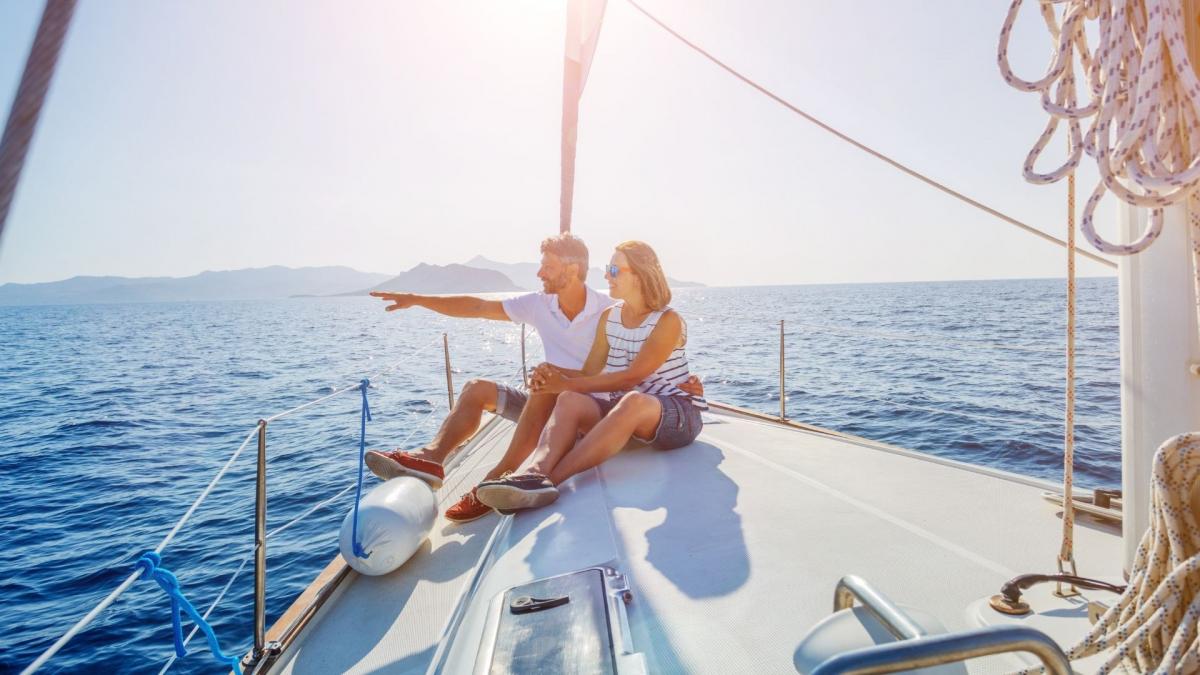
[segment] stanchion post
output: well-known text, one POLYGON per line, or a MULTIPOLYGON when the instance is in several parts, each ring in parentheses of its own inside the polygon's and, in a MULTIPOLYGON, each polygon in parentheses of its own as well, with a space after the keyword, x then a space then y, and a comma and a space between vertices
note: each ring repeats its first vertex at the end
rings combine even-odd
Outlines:
POLYGON ((449 405, 449 409, 452 409, 454 405, 454 393, 449 350, 448 345, 448 335, 443 333, 444 358, 447 389, 449 405))
POLYGON ((786 420, 786 400, 785 377, 785 365, 784 320, 780 320, 779 325, 779 378, 780 420, 786 420))
POLYGON ((529 386, 527 371, 526 356, 526 324, 522 323, 521 326, 521 352, 522 372, 523 384, 525 387, 529 386))
POLYGON ((267 421, 261 418, 258 423, 257 447, 255 530, 254 616, 254 641, 252 651, 243 657, 242 662, 243 672, 248 675, 265 666, 281 649, 280 643, 273 641, 269 643, 265 641, 266 627, 266 518, 267 506, 266 473, 267 464, 266 457, 267 447, 266 443, 267 421))
POLYGON ((266 517, 267 503, 266 480, 266 443, 267 421, 260 419, 258 425, 257 448, 255 529, 254 618, 254 645, 252 656, 256 662, 262 658, 265 646, 266 543, 266 517))

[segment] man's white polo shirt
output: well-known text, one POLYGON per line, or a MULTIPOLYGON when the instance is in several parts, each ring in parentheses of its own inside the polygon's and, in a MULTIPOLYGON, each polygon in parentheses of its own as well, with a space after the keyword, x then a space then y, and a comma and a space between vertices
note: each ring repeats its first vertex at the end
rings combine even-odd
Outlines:
POLYGON ((594 341, 600 314, 616 302, 612 298, 586 286, 586 301, 583 310, 572 320, 568 320, 560 308, 557 295, 540 292, 530 293, 505 300, 502 304, 505 312, 512 321, 527 324, 536 329, 541 337, 547 362, 566 368, 578 370, 582 368, 594 341))

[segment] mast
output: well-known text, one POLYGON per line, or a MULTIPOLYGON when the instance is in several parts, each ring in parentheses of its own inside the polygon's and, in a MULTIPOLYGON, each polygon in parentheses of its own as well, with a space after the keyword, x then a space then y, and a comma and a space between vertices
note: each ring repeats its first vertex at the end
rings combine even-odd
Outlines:
MULTIPOLYGON (((1179 433, 1200 430, 1200 377, 1196 371, 1200 360, 1196 290, 1192 254, 1192 223, 1187 200, 1165 210, 1163 230, 1155 243, 1139 254, 1119 258, 1121 375, 1123 521, 1124 568, 1130 570, 1141 538, 1149 524, 1149 504, 1154 453, 1162 442, 1179 433)), ((1200 74, 1200 0, 1183 0, 1189 57, 1193 68, 1200 74)), ((1131 242, 1144 231, 1148 211, 1122 203, 1118 216, 1120 238, 1131 242)))
POLYGON ((0 236, 2 236, 26 158, 76 4, 75 0, 47 0, 3 133, 0 137, 0 236))
POLYGON ((564 62, 561 158, 560 231, 569 232, 571 228, 575 166, 579 116, 579 104, 585 85, 599 37, 606 0, 568 0, 564 62))

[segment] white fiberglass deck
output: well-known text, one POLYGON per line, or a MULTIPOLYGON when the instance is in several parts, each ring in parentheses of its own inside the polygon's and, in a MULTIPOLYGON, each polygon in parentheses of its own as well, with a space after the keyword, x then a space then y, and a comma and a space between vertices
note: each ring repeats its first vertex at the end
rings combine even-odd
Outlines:
MULTIPOLYGON (((1056 510, 1042 498, 1043 485, 825 434, 802 430, 729 412, 712 411, 700 439, 677 451, 630 450, 565 484, 556 504, 506 519, 494 514, 461 527, 439 519, 427 545, 397 572, 376 579, 351 574, 273 670, 286 673, 408 673, 438 668, 449 673, 471 672, 491 599, 514 585, 610 561, 628 576, 635 597, 628 608, 635 651, 644 652, 650 672, 792 672, 795 648, 810 627, 830 613, 834 585, 845 574, 859 574, 900 604, 919 608, 936 615, 951 631, 976 627, 968 620, 966 607, 1019 573, 1053 571, 1061 523, 1056 510), (479 565, 484 567, 473 593, 468 593, 479 565)), ((1121 553, 1118 529, 1081 519, 1076 532, 1076 557, 1081 575, 1119 577, 1121 553)), ((466 490, 504 450, 512 426, 497 419, 464 452, 464 459, 438 496, 445 506, 466 490)), ((1006 670, 1016 662, 985 664, 987 670, 1006 670)))

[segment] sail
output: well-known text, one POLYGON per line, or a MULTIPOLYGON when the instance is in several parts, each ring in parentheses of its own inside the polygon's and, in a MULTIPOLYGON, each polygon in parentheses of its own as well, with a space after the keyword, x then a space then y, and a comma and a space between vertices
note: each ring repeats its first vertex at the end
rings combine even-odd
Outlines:
POLYGON ((599 37, 606 0, 568 0, 564 64, 561 163, 560 232, 568 232, 571 228, 574 180, 579 114, 579 104, 599 37))

